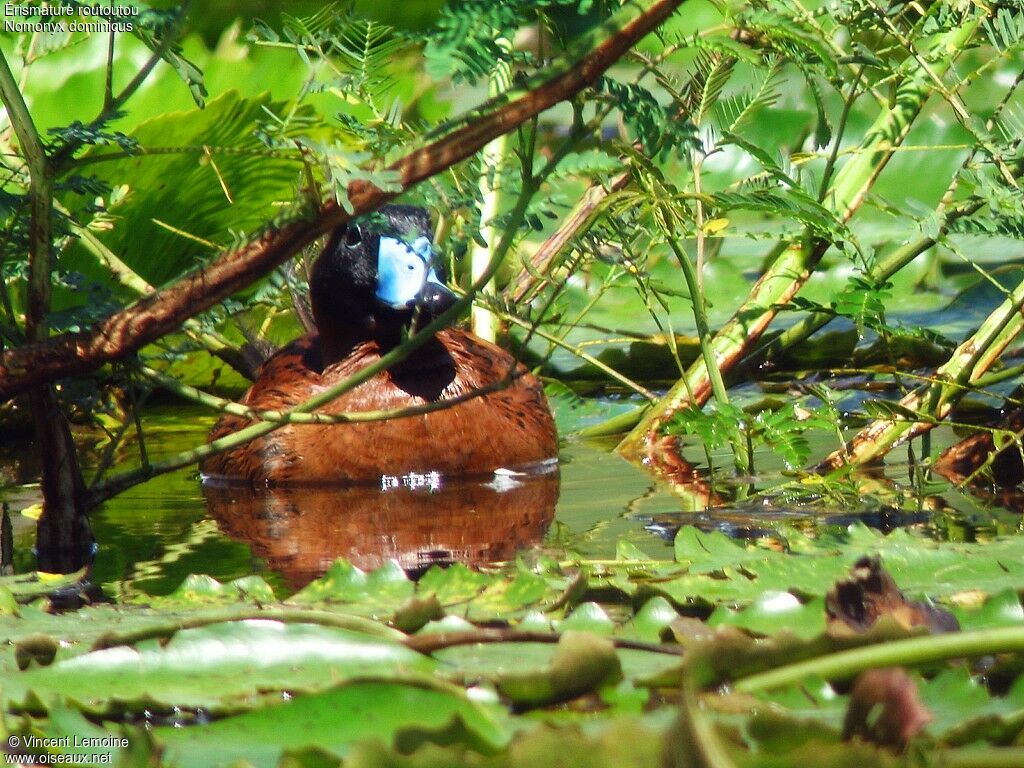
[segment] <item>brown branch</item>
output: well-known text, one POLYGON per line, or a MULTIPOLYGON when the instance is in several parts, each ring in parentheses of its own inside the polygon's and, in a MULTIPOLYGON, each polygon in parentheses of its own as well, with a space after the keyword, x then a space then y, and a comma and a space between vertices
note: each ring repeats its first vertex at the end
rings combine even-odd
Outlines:
MULTIPOLYGON (((563 635, 556 633, 525 631, 509 628, 497 628, 493 629, 478 629, 410 636, 403 642, 406 646, 420 653, 429 654, 457 646, 496 643, 558 643, 563 635)), ((619 637, 609 638, 616 648, 644 651, 675 656, 683 656, 683 648, 675 644, 663 644, 643 642, 619 637)))
MULTIPOLYGON (((374 210, 398 194, 381 190, 366 181, 354 181, 347 190, 352 214, 333 201, 326 203, 312 220, 295 221, 267 231, 259 240, 221 256, 204 268, 189 274, 168 287, 117 312, 87 332, 63 334, 45 341, 5 351, 0 358, 0 398, 8 399, 35 384, 86 372, 128 355, 177 328, 186 319, 202 312, 285 261, 290 255, 353 217, 374 210)), ((684 0, 652 0, 629 3, 621 12, 629 15, 628 20, 613 19, 585 42, 601 38, 572 65, 548 70, 534 79, 540 84, 490 101, 430 143, 413 151, 388 167, 398 175, 402 191, 472 155, 490 141, 588 86, 640 39, 671 15, 684 0)))
MULTIPOLYGON (((37 548, 40 569, 52 572, 72 572, 92 557, 92 536, 85 507, 85 489, 70 428, 61 410, 52 386, 45 381, 29 390, 29 404, 42 465, 41 483, 45 508, 37 527, 37 548)), ((29 275, 27 297, 26 338, 44 344, 49 332, 46 317, 50 309, 52 289, 51 278, 53 256, 52 239, 52 212, 55 174, 31 115, 5 58, 0 53, 0 93, 28 166, 31 215, 29 229, 29 275)))
POLYGON ((561 225, 540 247, 530 259, 530 263, 504 292, 514 302, 525 301, 530 293, 536 290, 543 281, 543 277, 574 238, 586 231, 594 222, 596 213, 601 205, 612 194, 623 189, 631 179, 631 174, 627 171, 619 174, 610 180, 607 186, 597 182, 586 190, 581 200, 561 225))

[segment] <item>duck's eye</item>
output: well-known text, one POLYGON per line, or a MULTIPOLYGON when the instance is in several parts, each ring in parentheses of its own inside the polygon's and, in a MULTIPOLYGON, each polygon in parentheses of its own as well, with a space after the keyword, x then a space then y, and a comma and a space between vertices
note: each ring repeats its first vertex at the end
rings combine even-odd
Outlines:
POLYGON ((360 244, 362 241, 361 235, 357 227, 350 227, 346 230, 345 241, 346 247, 354 247, 360 244))

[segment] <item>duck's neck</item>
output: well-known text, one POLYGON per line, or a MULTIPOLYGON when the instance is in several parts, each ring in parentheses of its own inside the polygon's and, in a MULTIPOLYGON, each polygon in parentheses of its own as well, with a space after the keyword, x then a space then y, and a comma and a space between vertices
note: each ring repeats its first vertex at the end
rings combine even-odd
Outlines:
POLYGON ((320 342, 325 364, 329 365, 346 358, 358 347, 372 343, 382 355, 389 352, 401 343, 403 336, 403 324, 399 322, 389 322, 375 316, 366 317, 358 322, 353 322, 351 318, 346 318, 344 322, 340 321, 334 313, 317 312, 314 307, 314 314, 320 338, 320 342))
MULTIPOLYGON (((389 368, 386 377, 395 386, 409 394, 427 401, 437 400, 456 377, 455 364, 445 345, 435 336, 409 354, 405 359, 389 368)), ((404 325, 384 322, 378 317, 371 327, 359 327, 348 324, 340 326, 326 318, 317 320, 324 368, 345 360, 354 354, 386 355, 402 342, 404 325)))
POLYGON ((320 342, 325 364, 329 365, 345 359, 351 355, 353 351, 362 347, 369 347, 374 349, 381 355, 388 353, 400 344, 400 340, 391 338, 384 339, 374 336, 369 337, 359 336, 339 337, 335 335, 325 335, 320 333, 320 342))

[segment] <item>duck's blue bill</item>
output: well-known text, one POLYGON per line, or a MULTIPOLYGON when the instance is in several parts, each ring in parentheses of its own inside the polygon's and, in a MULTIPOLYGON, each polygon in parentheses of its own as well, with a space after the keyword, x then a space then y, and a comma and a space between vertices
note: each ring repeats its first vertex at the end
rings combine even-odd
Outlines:
POLYGON ((411 245, 395 238, 383 236, 379 238, 376 298, 384 304, 395 309, 410 309, 420 297, 425 287, 430 284, 447 289, 431 265, 432 249, 430 240, 426 237, 417 238, 411 245))

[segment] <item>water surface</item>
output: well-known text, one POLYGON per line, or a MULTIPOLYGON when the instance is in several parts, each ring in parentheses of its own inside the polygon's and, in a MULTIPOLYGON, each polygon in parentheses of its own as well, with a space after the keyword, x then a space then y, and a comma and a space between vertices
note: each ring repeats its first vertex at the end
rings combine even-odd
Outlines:
MULTIPOLYGON (((890 463, 884 474, 856 479, 846 497, 827 497, 811 487, 760 499, 756 491, 787 480, 780 475, 781 463, 769 454, 758 454, 758 477, 720 483, 719 490, 732 501, 721 509, 703 510, 688 489, 657 481, 641 468, 628 463, 604 445, 568 441, 563 448, 558 474, 470 486, 450 483, 439 490, 298 489, 253 495, 203 487, 195 468, 160 476, 104 504, 93 516, 99 546, 94 577, 111 594, 137 589, 153 594, 169 593, 189 574, 204 573, 223 581, 257 573, 285 592, 297 588, 342 555, 367 568, 393 557, 414 572, 434 562, 465 560, 475 563, 509 560, 518 554, 549 550, 563 557, 567 551, 591 558, 614 558, 617 541, 628 542, 653 558, 671 558, 671 536, 680 525, 691 524, 741 537, 771 536, 781 526, 797 526, 808 531, 860 520, 882 530, 911 526, 937 538, 967 540, 1021 528, 1021 516, 1014 496, 973 494, 939 480, 911 483, 907 466, 890 463)), ((11 505, 15 536, 15 569, 20 572, 33 570, 34 521, 16 512, 38 500, 38 486, 25 484, 38 476, 38 462, 24 445, 12 444, 0 456, 1 497, 11 505)), ((186 406, 163 406, 146 411, 147 449, 155 460, 202 443, 214 419, 207 411, 186 406)), ((120 460, 129 467, 138 448, 128 444, 120 460)), ((831 445, 813 446, 814 455, 824 455, 831 445)), ((952 440, 952 434, 938 431, 933 440, 952 440)), ((717 465, 728 467, 728 456, 716 456, 717 465)), ((690 450, 690 459, 700 459, 703 452, 690 450)), ((85 450, 86 463, 97 453, 85 450)))

